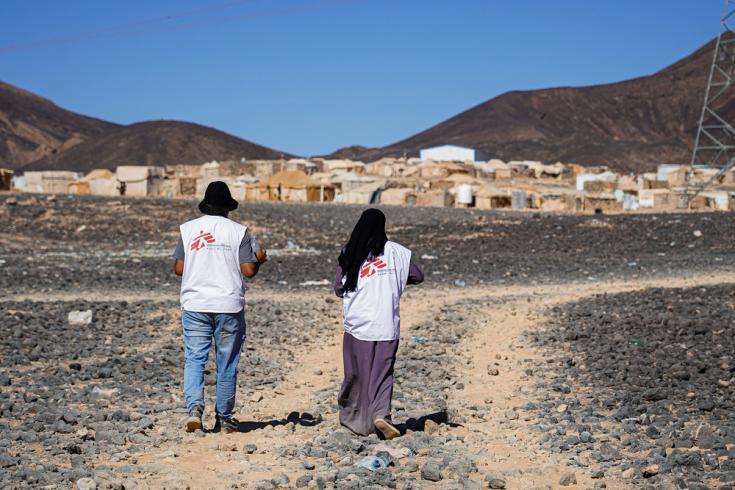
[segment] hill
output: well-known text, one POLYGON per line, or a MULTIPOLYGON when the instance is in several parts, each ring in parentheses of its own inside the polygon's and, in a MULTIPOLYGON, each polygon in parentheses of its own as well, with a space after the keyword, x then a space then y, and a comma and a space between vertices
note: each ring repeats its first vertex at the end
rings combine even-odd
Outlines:
MULTIPOLYGON (((711 41, 692 54, 652 75, 616 83, 586 87, 566 87, 537 90, 509 92, 487 101, 413 136, 382 148, 363 148, 355 146, 339 150, 330 156, 350 156, 368 161, 385 156, 417 155, 419 149, 440 144, 454 144, 479 148, 504 160, 526 159, 553 162, 560 160, 588 165, 607 165, 618 170, 639 172, 653 169, 658 163, 689 162, 696 128, 700 114, 715 41, 711 41)), ((735 115, 734 100, 724 100, 727 112, 735 115)))
POLYGON ((289 158, 290 155, 244 140, 215 129, 187 122, 163 120, 142 122, 115 128, 98 137, 87 141, 63 152, 48 156, 23 167, 23 170, 47 170, 45 169, 87 171, 96 168, 106 168, 113 169, 119 165, 152 165, 199 164, 212 160, 238 159, 242 157, 256 159, 277 159, 282 157, 289 158))
POLYGON ((7 83, 0 82, 0 166, 18 167, 47 156, 62 152, 92 138, 96 137, 116 127, 116 124, 85 116, 63 109, 46 99, 7 83))

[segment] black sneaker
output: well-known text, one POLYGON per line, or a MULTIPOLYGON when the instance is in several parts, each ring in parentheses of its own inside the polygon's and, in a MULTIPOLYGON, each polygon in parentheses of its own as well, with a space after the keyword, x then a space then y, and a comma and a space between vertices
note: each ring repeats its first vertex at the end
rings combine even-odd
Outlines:
POLYGON ((195 406, 189 411, 189 415, 186 421, 185 427, 187 432, 193 432, 202 429, 202 423, 203 407, 199 406, 195 406))
POLYGON ((224 432, 225 434, 229 434, 238 431, 239 421, 233 417, 224 417, 217 415, 214 430, 224 432))

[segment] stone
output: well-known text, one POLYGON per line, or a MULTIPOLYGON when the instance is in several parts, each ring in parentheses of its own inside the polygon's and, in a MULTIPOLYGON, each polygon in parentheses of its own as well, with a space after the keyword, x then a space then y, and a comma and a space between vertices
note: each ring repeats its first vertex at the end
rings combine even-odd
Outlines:
POLYGON ((651 464, 644 466, 640 469, 641 475, 645 478, 650 478, 658 474, 659 472, 659 465, 657 464, 651 464))
POLYGON ((279 473, 272 478, 271 481, 276 487, 288 487, 290 483, 290 480, 287 474, 283 473, 279 473))
POLYGON ((506 489, 506 480, 491 474, 489 474, 484 477, 489 489, 506 489))
POLYGON ((76 482, 78 490, 97 490, 97 482, 90 478, 81 478, 76 482))
POLYGON ((297 478, 295 482, 295 486, 298 488, 303 488, 308 486, 309 484, 313 479, 312 475, 302 475, 297 478))
POLYGON ((428 461, 422 466, 421 471, 421 479, 434 482, 436 482, 443 480, 441 466, 440 468, 439 464, 433 461, 428 461))
POLYGON ((75 310, 68 313, 68 317, 67 318, 69 325, 78 326, 89 325, 92 321, 93 314, 92 310, 85 310, 81 311, 79 310, 75 310))
POLYGON ((624 470, 623 470, 621 474, 622 478, 627 479, 631 479, 635 477, 635 468, 628 468, 624 470))
POLYGON ((699 426, 694 436, 698 447, 704 449, 712 449, 717 442, 717 437, 711 427, 703 424, 699 426))
POLYGON ((568 486, 577 484, 576 474, 573 472, 567 472, 562 474, 559 481, 559 485, 564 486, 568 486))
MULTIPOLYGON (((245 444, 242 449, 243 451, 244 452, 248 454, 252 454, 256 452, 258 447, 254 444, 245 444)), ((311 468, 306 468, 309 469, 313 469, 313 467, 311 468)))
POLYGON ((429 419, 425 421, 424 426, 424 431, 428 434, 432 434, 436 433, 439 427, 437 423, 430 419, 429 419))

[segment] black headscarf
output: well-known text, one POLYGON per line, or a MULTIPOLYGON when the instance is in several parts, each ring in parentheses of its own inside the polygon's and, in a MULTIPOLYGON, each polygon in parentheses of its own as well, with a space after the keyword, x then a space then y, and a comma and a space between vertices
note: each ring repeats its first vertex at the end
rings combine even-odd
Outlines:
POLYGON ((354 228, 347 244, 343 249, 338 259, 339 264, 346 279, 344 286, 344 291, 352 291, 356 290, 360 265, 370 256, 376 257, 382 254, 387 240, 385 229, 385 215, 380 210, 372 208, 363 212, 354 228))

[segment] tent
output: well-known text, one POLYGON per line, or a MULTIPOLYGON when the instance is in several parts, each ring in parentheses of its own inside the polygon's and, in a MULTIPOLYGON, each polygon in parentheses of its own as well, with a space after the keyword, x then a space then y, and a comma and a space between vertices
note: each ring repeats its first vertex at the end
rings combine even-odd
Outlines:
POLYGON ((321 202, 334 200, 335 189, 333 185, 318 182, 302 172, 296 171, 282 171, 275 174, 266 180, 253 186, 256 190, 246 190, 246 199, 253 196, 253 200, 265 200, 278 201, 301 202, 321 202))
POLYGON ((140 197, 151 196, 159 196, 160 190, 165 173, 164 167, 148 166, 118 166, 116 171, 117 179, 120 183, 120 194, 130 196, 136 196, 140 197))
POLYGON ((70 171, 26 171, 24 175, 26 183, 25 189, 27 192, 46 193, 66 193, 68 190, 68 184, 79 180, 81 174, 70 171))

